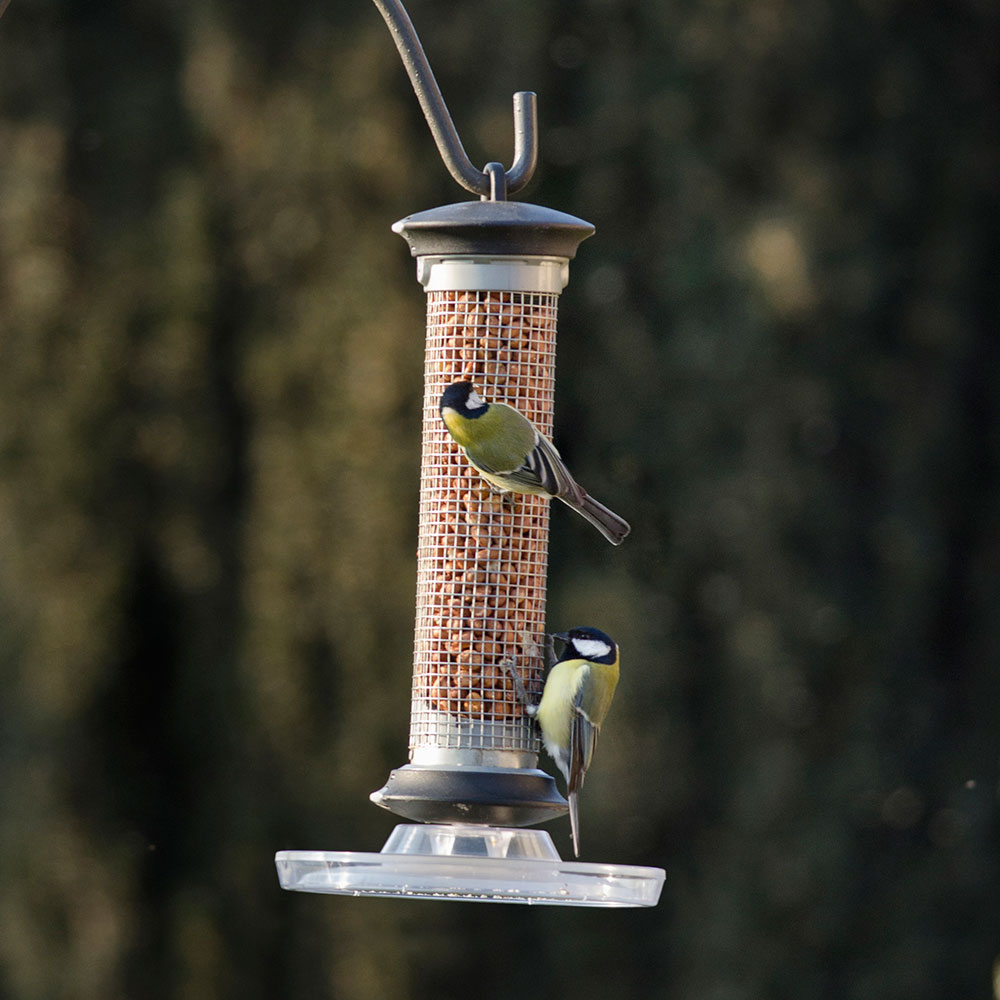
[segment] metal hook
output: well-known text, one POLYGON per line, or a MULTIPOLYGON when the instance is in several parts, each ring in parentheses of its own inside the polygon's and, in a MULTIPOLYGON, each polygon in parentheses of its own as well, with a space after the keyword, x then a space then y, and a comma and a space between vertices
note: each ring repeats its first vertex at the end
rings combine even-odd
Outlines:
POLYGON ((373 0, 386 22, 398 50, 441 156, 452 177, 468 191, 495 200, 504 200, 505 192, 514 193, 524 187, 530 180, 538 162, 537 98, 533 92, 518 92, 513 95, 514 127, 514 164, 502 175, 506 184, 500 184, 492 162, 482 172, 472 164, 464 148, 412 23, 400 0, 373 0))
POLYGON ((506 200, 507 187, 506 174, 502 165, 497 162, 486 163, 483 173, 488 178, 489 190, 488 194, 481 195, 481 200, 498 201, 506 200))

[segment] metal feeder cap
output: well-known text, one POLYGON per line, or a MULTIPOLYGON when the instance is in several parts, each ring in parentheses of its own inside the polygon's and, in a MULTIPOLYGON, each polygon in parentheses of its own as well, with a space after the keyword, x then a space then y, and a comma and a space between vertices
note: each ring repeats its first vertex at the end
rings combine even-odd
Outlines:
POLYGON ((571 215, 533 204, 508 201, 467 201, 443 206, 411 215, 394 224, 391 229, 406 239, 414 257, 457 254, 470 255, 479 254, 573 258, 580 243, 595 232, 594 226, 571 215))

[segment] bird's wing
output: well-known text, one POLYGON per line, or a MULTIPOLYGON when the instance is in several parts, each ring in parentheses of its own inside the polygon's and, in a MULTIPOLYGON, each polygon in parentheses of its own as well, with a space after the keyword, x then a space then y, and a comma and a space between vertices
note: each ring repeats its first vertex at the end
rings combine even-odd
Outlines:
POLYGON ((487 475, 499 475, 499 470, 493 468, 485 462, 477 455, 474 460, 467 447, 464 450, 466 456, 479 471, 487 475))
POLYGON ((572 792, 582 787, 586 772, 590 765, 599 733, 599 727, 591 723, 582 706, 582 687, 574 701, 570 732, 570 758, 568 788, 572 792))
POLYGON ((557 449, 543 436, 536 431, 535 444, 520 467, 515 470, 503 472, 504 477, 519 485, 533 489, 541 488, 551 496, 567 496, 582 500, 583 492, 564 465, 557 449))

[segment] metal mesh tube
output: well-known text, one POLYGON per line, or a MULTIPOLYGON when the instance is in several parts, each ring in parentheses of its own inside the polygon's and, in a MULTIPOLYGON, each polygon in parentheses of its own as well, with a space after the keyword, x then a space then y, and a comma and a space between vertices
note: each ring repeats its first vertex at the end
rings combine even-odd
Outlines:
POLYGON ((548 499, 496 492, 482 479, 447 432, 439 413, 440 396, 449 383, 463 379, 474 382, 486 400, 506 402, 520 410, 546 435, 551 435, 558 294, 514 291, 428 291, 414 663, 410 739, 411 761, 418 764, 445 761, 449 750, 538 752, 536 732, 518 701, 502 661, 513 660, 529 692, 537 696, 542 683, 549 518, 548 499))

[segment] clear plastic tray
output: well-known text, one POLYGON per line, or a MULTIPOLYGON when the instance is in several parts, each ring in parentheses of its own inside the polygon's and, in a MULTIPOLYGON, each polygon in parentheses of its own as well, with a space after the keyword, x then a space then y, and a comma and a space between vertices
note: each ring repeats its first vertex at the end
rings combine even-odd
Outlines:
POLYGON ((380 853, 321 851, 280 851, 275 858, 280 885, 288 890, 349 895, 580 906, 630 907, 657 905, 665 876, 664 869, 631 866, 562 861, 546 831, 470 825, 400 825, 396 827, 380 853))

